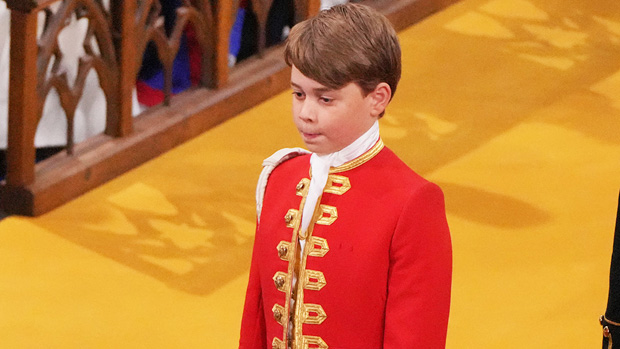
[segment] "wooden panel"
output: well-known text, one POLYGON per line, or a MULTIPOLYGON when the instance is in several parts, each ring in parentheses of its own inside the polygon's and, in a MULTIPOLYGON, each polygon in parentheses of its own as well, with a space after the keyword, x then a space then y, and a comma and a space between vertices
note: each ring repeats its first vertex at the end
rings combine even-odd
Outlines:
POLYGON ((317 14, 320 8, 320 0, 294 0, 295 8, 295 23, 298 23, 305 19, 313 16, 317 14))
POLYGON ((150 42, 156 47, 158 57, 161 64, 164 81, 164 105, 171 104, 172 92, 173 64, 181 45, 182 38, 188 26, 192 26, 202 54, 201 75, 201 83, 202 87, 214 88, 225 81, 227 73, 227 65, 217 65, 223 61, 222 54, 227 59, 228 45, 223 38, 230 30, 231 23, 229 21, 231 14, 225 11, 232 11, 230 3, 205 0, 198 0, 186 1, 176 9, 176 18, 171 30, 166 31, 165 19, 160 14, 162 7, 158 0, 142 1, 137 9, 137 17, 136 24, 133 30, 136 37, 136 48, 133 55, 137 71, 142 63, 142 56, 150 42), (221 20, 216 20, 215 14, 222 16, 221 20), (213 3, 219 4, 215 9, 213 3), (225 48, 224 52, 218 51, 225 48))
POLYGON ((284 90, 289 85, 290 70, 281 59, 282 53, 279 49, 267 51, 264 60, 251 58, 242 63, 232 72, 228 87, 218 90, 198 89, 184 93, 172 99, 170 108, 162 106, 154 107, 151 112, 136 120, 134 133, 127 137, 117 138, 101 135, 76 145, 74 157, 63 152, 37 165, 37 182, 22 188, 1 188, 0 195, 9 198, 24 197, 26 202, 16 205, 17 202, 3 203, 5 210, 10 213, 16 213, 35 216, 44 213, 149 160, 196 136, 220 123, 284 90))
POLYGON ((253 10, 256 15, 257 20, 258 24, 258 54, 261 55, 266 47, 266 28, 269 11, 273 3, 273 0, 251 0, 253 10))
POLYGON ((17 11, 28 13, 36 9, 39 5, 39 1, 35 0, 5 0, 7 4, 7 7, 12 10, 17 11))
POLYGON ((228 62, 229 40, 231 30, 234 18, 231 14, 235 14, 238 4, 233 1, 224 0, 222 1, 217 1, 215 6, 216 19, 215 30, 216 36, 215 40, 214 67, 214 88, 221 88, 227 84, 229 76, 228 62))
POLYGON ((34 181, 34 169, 35 153, 34 140, 38 119, 37 71, 36 67, 37 51, 37 15, 15 11, 11 11, 11 38, 9 94, 9 115, 7 161, 7 177, 6 181, 9 186, 20 186, 29 184, 34 181))
MULTIPOLYGON (((119 125, 121 118, 121 113, 118 107, 126 103, 131 103, 131 88, 133 80, 128 81, 129 97, 125 102, 119 95, 119 58, 106 12, 100 3, 95 0, 60 1, 55 11, 44 9, 46 14, 38 44, 39 49, 37 55, 37 87, 38 99, 32 103, 38 104, 36 125, 43 114, 43 108, 46 99, 53 88, 58 94, 61 106, 67 121, 67 138, 66 149, 71 154, 73 149, 74 118, 77 107, 82 98, 87 78, 90 72, 94 70, 98 76, 99 84, 106 98, 108 115, 108 124, 119 125), (68 23, 72 21, 74 17, 80 20, 85 20, 88 26, 83 40, 77 39, 75 44, 83 46, 84 54, 78 58, 77 73, 73 81, 69 81, 66 67, 74 62, 65 62, 65 54, 60 48, 58 39, 68 23)), ((128 119, 132 111, 129 109, 128 119)))
POLYGON ((133 130, 132 101, 132 95, 137 73, 136 70, 135 58, 137 54, 135 23, 136 1, 112 0, 110 4, 111 15, 114 32, 120 34, 115 43, 117 54, 119 76, 117 85, 115 91, 116 98, 108 101, 107 111, 106 134, 111 136, 120 137, 129 135, 133 130))
POLYGON ((307 18, 311 17, 315 15, 319 12, 320 6, 320 0, 307 0, 306 12, 304 14, 307 18))
MULTIPOLYGON (((153 39, 160 46, 176 52, 176 39, 153 33, 160 30, 157 13, 158 0, 145 0, 138 3, 142 7, 134 9, 135 2, 112 0, 118 6, 112 17, 120 20, 121 25, 113 28, 125 38, 116 47, 122 64, 120 68, 121 87, 117 88, 119 119, 108 124, 110 132, 89 139, 75 146, 74 155, 62 152, 34 167, 34 130, 37 103, 27 103, 37 99, 35 69, 29 70, 37 56, 36 39, 36 18, 14 11, 15 32, 12 37, 14 42, 29 42, 22 48, 12 49, 12 67, 10 113, 15 116, 9 121, 13 130, 9 139, 10 146, 19 150, 8 153, 9 171, 7 181, 0 184, 0 207, 10 213, 38 215, 48 211, 200 134, 218 124, 288 88, 291 70, 283 63, 281 46, 262 51, 262 55, 248 58, 229 72, 227 65, 228 39, 234 11, 233 2, 221 0, 210 2, 215 7, 207 7, 207 0, 194 0, 184 2, 194 7, 185 9, 185 20, 212 33, 213 45, 203 41, 201 47, 212 62, 210 80, 203 85, 220 89, 195 88, 169 99, 170 108, 163 105, 151 108, 136 119, 126 118, 130 106, 127 102, 146 41, 153 39), (203 11, 213 11, 215 20, 209 21, 203 11), (134 31, 128 30, 131 20, 135 21, 134 31)), ((401 29, 442 8, 455 0, 368 0, 364 2, 385 13, 397 29, 401 29)), ((304 17, 317 13, 320 0, 296 0, 296 6, 303 6, 304 17)), ((265 20, 271 0, 252 0, 261 6, 259 16, 265 20)), ((15 6, 35 1, 4 0, 15 6)), ((51 1, 38 0, 37 6, 51 1)))

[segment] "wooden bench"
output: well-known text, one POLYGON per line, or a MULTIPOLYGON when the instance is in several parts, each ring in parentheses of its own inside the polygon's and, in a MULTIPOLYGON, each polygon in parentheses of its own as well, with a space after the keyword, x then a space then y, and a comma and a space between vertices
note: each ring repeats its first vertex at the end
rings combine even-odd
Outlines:
MULTIPOLYGON (((111 0, 108 11, 99 0, 4 0, 11 11, 11 28, 8 141, 6 179, 0 183, 0 209, 8 213, 35 216, 46 212, 202 133, 220 123, 288 88, 290 70, 282 60, 282 45, 266 49, 264 36, 268 13, 273 0, 251 0, 259 26, 258 54, 231 68, 228 64, 228 40, 239 0, 186 0, 177 13, 176 26, 170 37, 165 34, 158 12, 158 0, 125 1, 111 0), (96 70, 107 105, 105 132, 73 145, 71 134, 72 115, 82 96, 83 82, 90 70, 96 70), (67 118, 68 138, 65 150, 36 165, 34 139, 47 95, 52 88, 57 91, 67 118), (166 76, 164 103, 146 110, 136 117, 132 117, 132 93, 147 42, 154 42, 166 76), (62 58, 56 39, 66 21, 74 14, 89 20, 89 39, 97 43, 98 50, 86 48, 75 83, 69 82, 60 70, 56 71, 53 62, 62 58), (172 62, 179 48, 180 32, 190 23, 197 31, 202 54, 200 86, 173 96, 171 92, 172 62), (43 33, 37 33, 40 12, 47 14, 43 33), (58 8, 54 12, 48 9, 54 5, 58 8)), ((366 4, 375 7, 388 16, 397 29, 402 29, 459 0, 365 0, 366 4)), ((318 12, 320 0, 294 0, 296 23, 318 12)))

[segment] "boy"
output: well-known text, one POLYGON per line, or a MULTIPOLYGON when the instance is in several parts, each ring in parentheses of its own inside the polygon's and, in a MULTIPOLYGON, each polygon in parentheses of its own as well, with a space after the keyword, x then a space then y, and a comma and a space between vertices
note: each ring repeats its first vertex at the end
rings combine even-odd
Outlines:
POLYGON ((241 331, 240 348, 333 348, 385 348, 444 348, 449 312, 452 263, 451 246, 441 189, 416 174, 384 146, 379 136, 378 123, 396 88, 400 75, 400 49, 395 31, 385 17, 366 6, 351 3, 333 7, 295 26, 291 31, 285 50, 285 60, 292 67, 293 119, 311 155, 300 149, 283 149, 266 160, 257 189, 258 222, 241 331))

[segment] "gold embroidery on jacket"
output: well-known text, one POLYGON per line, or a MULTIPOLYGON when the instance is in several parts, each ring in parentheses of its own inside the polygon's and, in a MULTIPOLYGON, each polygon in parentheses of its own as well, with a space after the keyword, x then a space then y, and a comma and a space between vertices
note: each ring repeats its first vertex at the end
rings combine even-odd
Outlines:
MULTIPOLYGON (((323 206, 332 207, 325 205, 317 205, 311 221, 308 228, 307 234, 308 240, 304 247, 300 262, 299 272, 297 276, 299 281, 296 286, 295 295, 296 294, 293 333, 294 345, 291 347, 296 349, 303 348, 309 348, 309 345, 319 345, 319 348, 329 348, 322 338, 314 336, 303 336, 303 324, 309 324, 313 325, 322 323, 328 316, 320 304, 305 304, 304 301, 305 288, 314 292, 313 286, 306 288, 306 281, 313 279, 317 282, 316 288, 320 289, 326 285, 324 274, 319 277, 317 271, 309 270, 306 269, 307 261, 311 251, 317 251, 316 246, 315 237, 312 236, 315 224, 323 217, 323 206), (323 286, 318 286, 319 282, 323 286)), ((320 238, 316 240, 323 251, 322 245, 327 246, 327 240, 320 238)), ((324 256, 328 249, 321 254, 324 256)), ((336 213, 334 220, 338 217, 336 213)), ((320 203, 320 197, 317 203, 320 203)))
POLYGON ((306 201, 307 189, 310 180, 304 177, 296 187, 297 196, 301 194, 302 198, 300 203, 299 210, 289 209, 285 217, 286 226, 293 229, 290 243, 283 241, 278 244, 278 254, 280 258, 288 261, 288 269, 286 281, 285 304, 283 311, 283 319, 281 324, 283 325, 283 335, 284 343, 289 342, 289 337, 290 315, 293 310, 291 307, 291 301, 294 296, 293 283, 299 259, 299 245, 298 238, 300 225, 301 221, 300 216, 306 201))
POLYGON ((309 240, 308 238, 309 250, 308 255, 314 257, 324 257, 327 253, 329 251, 329 247, 326 239, 320 237, 314 236, 312 236, 309 240))
MULTIPOLYGON (((302 324, 303 326, 304 302, 304 289, 301 281, 298 281, 295 292, 296 299, 295 300, 295 313, 293 321, 294 325, 293 329, 294 333, 294 338, 295 344, 294 348, 301 348, 303 339, 303 331, 302 324)), ((305 243, 303 251, 300 261, 300 265, 297 276, 298 280, 305 280, 306 276, 306 265, 308 254, 310 249, 308 243, 305 243)), ((312 233, 319 210, 317 205, 316 209, 307 231, 308 237, 312 238, 312 233)), ((320 197, 317 202, 320 202, 320 197)))
MULTIPOLYGON (((298 282, 296 286, 295 295, 295 311, 293 321, 293 332, 294 348, 300 348, 302 343, 303 337, 303 330, 302 326, 303 322, 302 318, 303 310, 303 304, 304 292, 303 287, 300 287, 301 282, 298 282)), ((304 248, 304 255, 300 261, 301 263, 301 267, 299 270, 298 279, 303 280, 305 277, 304 273, 306 261, 305 254, 308 249, 307 244, 304 248)))
POLYGON ((316 224, 323 225, 330 225, 334 223, 338 217, 337 209, 336 207, 322 204, 320 204, 320 210, 321 214, 317 221, 316 219, 316 224))
POLYGON ((296 195, 299 196, 306 197, 307 195, 310 184, 310 179, 306 178, 302 178, 298 184, 296 188, 296 195))
POLYGON ((305 270, 305 278, 303 281, 303 288, 305 289, 318 291, 323 288, 326 284, 326 280, 324 275, 322 272, 314 270, 305 270))
POLYGON ((348 177, 343 176, 339 175, 329 174, 324 192, 333 194, 338 195, 342 195, 348 191, 351 187, 350 181, 348 177))
MULTIPOLYGON (((334 206, 321 204, 322 197, 318 198, 308 229, 304 232, 300 231, 301 219, 311 179, 302 178, 296 187, 296 195, 303 197, 298 210, 289 209, 290 218, 287 222, 287 227, 293 228, 291 243, 287 245, 282 242, 278 245, 278 251, 280 258, 289 262, 286 284, 290 285, 286 293, 286 312, 287 316, 284 333, 284 343, 293 349, 308 349, 313 348, 328 349, 328 345, 321 337, 308 335, 304 335, 304 325, 319 325, 327 319, 327 314, 320 304, 304 304, 305 292, 317 292, 326 286, 327 281, 323 272, 316 270, 307 270, 308 257, 322 258, 330 251, 326 238, 312 236, 315 224, 324 225, 331 225, 338 219, 338 209, 334 206), (299 242, 305 240, 303 251, 299 251, 299 242), (290 323, 292 324, 291 335, 288 334, 290 323), (293 278, 297 280, 293 288, 293 278), (289 309, 292 304, 295 308, 289 309)), ((381 139, 369 151, 352 161, 331 169, 323 193, 342 195, 351 189, 351 184, 349 178, 335 173, 344 172, 356 168, 376 156, 385 147, 381 139)), ((273 280, 278 288, 277 276, 285 276, 277 273, 273 280)))
POLYGON ((281 340, 277 338, 274 338, 272 342, 272 349, 286 349, 285 343, 281 340))
MULTIPOLYGON (((290 244, 284 241, 278 243, 278 254, 281 259, 289 262, 288 274, 278 273, 274 276, 274 282, 279 290, 286 292, 285 308, 283 313, 287 315, 284 325, 284 347, 288 341, 290 347, 294 349, 306 349, 312 348, 328 349, 328 345, 322 338, 315 336, 303 335, 303 325, 317 325, 322 323, 328 316, 320 304, 304 304, 304 291, 320 291, 327 283, 325 276, 321 271, 313 270, 306 270, 307 257, 324 257, 330 250, 326 239, 312 236, 314 224, 325 225, 331 225, 338 219, 338 212, 336 207, 320 203, 323 197, 318 198, 308 229, 304 232, 300 231, 301 218, 311 180, 307 178, 302 178, 295 188, 297 196, 302 197, 298 211, 290 208, 285 217, 287 227, 294 228, 290 244), (299 241, 307 240, 301 254, 299 250, 299 241), (283 277, 288 288, 281 286, 283 277), (289 328, 291 322, 293 327, 289 337, 289 328), (297 280, 293 288, 293 279, 297 280), (295 309, 289 309, 292 303, 295 309)), ((330 169, 327 182, 323 192, 338 195, 343 195, 352 188, 348 177, 333 174, 347 171, 355 168, 370 160, 380 152, 385 146, 380 139, 369 151, 354 160, 337 167, 330 169)))
POLYGON ((325 312, 321 305, 317 304, 303 304, 302 309, 302 322, 305 324, 315 324, 317 325, 322 323, 327 317, 325 312))
POLYGON ((313 336, 303 336, 302 347, 300 348, 305 349, 310 349, 310 345, 311 345, 319 346, 314 348, 323 349, 328 349, 328 346, 325 342, 321 337, 313 336))

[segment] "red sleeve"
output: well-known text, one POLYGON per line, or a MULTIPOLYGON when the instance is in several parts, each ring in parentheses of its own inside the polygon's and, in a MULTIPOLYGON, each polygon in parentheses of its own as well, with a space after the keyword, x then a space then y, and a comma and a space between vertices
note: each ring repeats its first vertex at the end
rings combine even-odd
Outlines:
POLYGON ((239 349, 267 349, 266 330, 259 273, 259 268, 257 258, 258 252, 256 237, 254 244, 248 284, 242 320, 239 349))
POLYGON ((432 183, 428 183, 413 194, 404 208, 395 230, 390 251, 390 269, 388 279, 388 293, 386 305, 384 340, 384 349, 407 348, 445 348, 450 302, 452 270, 452 252, 450 234, 446 219, 443 194, 440 188, 432 183))

